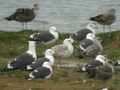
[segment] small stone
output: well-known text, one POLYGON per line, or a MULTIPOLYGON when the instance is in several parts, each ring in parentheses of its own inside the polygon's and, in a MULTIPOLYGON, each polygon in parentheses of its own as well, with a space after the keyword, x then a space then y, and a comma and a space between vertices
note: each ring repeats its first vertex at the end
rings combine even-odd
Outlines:
POLYGON ((86 83, 87 81, 88 80, 83 80, 83 83, 86 83))
POLYGON ((104 88, 101 90, 108 90, 108 88, 104 88))

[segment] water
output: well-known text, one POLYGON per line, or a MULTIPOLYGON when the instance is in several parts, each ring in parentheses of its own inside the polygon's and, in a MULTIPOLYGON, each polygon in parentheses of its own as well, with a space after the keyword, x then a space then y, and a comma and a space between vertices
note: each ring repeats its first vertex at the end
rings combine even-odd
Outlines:
MULTIPOLYGON (((120 24, 119 20, 120 16, 120 0, 36 0, 39 1, 40 9, 35 20, 38 20, 47 22, 49 23, 47 23, 31 22, 29 23, 28 28, 30 29, 37 30, 35 29, 42 30, 44 29, 47 30, 49 26, 54 25, 57 27, 58 31, 63 32, 74 32, 79 30, 84 27, 85 27, 86 23, 90 22, 88 20, 88 18, 91 16, 97 15, 95 14, 99 12, 98 11, 104 8, 109 7, 107 8, 111 7, 115 8, 117 11, 117 19, 116 23, 113 24, 112 29, 112 30, 116 30, 120 29, 120 24)), ((3 18, 10 15, 11 14, 18 8, 21 7, 26 7, 31 8, 32 6, 32 0, 0 0, 0 30, 5 31, 18 31, 22 29, 22 27, 21 23, 13 21, 11 22, 9 22, 1 19, 3 18)), ((99 32, 101 31, 101 27, 98 31, 99 32)))

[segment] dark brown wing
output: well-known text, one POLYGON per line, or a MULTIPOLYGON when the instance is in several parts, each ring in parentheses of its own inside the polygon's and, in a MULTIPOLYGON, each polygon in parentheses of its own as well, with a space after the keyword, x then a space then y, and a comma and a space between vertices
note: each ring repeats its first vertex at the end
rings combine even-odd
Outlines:
POLYGON ((104 25, 108 25, 112 24, 115 20, 115 16, 114 15, 103 14, 93 17, 91 17, 90 20, 95 21, 99 23, 104 25))
POLYGON ((15 17, 16 21, 24 22, 27 22, 33 20, 35 18, 35 14, 33 10, 28 8, 20 8, 16 10, 16 19, 15 17))

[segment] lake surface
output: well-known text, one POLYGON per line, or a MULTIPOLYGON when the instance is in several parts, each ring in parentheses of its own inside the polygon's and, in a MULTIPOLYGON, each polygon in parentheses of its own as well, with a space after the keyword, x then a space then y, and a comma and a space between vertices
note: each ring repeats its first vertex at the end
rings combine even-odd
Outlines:
MULTIPOLYGON (((117 19, 116 23, 113 24, 112 29, 112 30, 116 30, 120 29, 120 8, 120 0, 37 0, 39 3, 40 10, 39 11, 37 14, 37 17, 34 19, 37 20, 43 21, 42 23, 40 22, 30 22, 28 26, 29 29, 38 30, 48 30, 48 27, 52 25, 54 25, 57 27, 58 31, 63 32, 74 32, 80 30, 80 29, 85 27, 85 25, 89 22, 88 19, 90 16, 94 16, 95 15, 99 12, 103 10, 105 9, 103 8, 111 8, 111 7, 116 9, 117 13, 116 12, 117 18, 117 19), (49 23, 46 23, 47 22, 49 23)), ((2 19, 7 16, 8 16, 14 12, 17 8, 24 7, 31 8, 32 6, 32 0, 0 0, 0 30, 3 31, 18 31, 22 29, 22 27, 21 23, 13 21, 11 22, 2 19)), ((102 29, 101 26, 98 27, 100 27, 98 31, 99 33, 102 29)))

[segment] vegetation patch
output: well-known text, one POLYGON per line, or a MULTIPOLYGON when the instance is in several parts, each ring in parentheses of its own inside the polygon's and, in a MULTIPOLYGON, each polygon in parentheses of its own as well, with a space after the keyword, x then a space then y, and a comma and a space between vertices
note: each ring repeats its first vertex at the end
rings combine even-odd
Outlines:
MULTIPOLYGON (((28 81, 24 79, 24 76, 28 74, 29 72, 22 70, 11 71, 7 71, 5 68, 8 61, 12 60, 14 58, 27 50, 28 40, 29 35, 35 32, 36 31, 26 30, 25 31, 15 32, 0 32, 0 48, 1 46, 0 53, 0 90, 98 90, 105 85, 109 87, 110 89, 111 90, 119 90, 120 86, 120 73, 118 72, 113 75, 113 78, 107 81, 102 81, 94 79, 90 79, 85 75, 87 74, 83 73, 77 72, 77 70, 72 69, 68 69, 58 68, 54 67, 54 73, 52 77, 48 80, 38 80, 28 81), (4 70, 6 71, 1 71, 4 70)), ((108 34, 109 33, 103 33, 96 35, 101 38, 103 46, 104 46, 104 52, 108 57, 109 58, 113 60, 120 59, 120 32, 118 31, 116 32, 112 32, 111 35, 113 36, 109 37, 108 34)), ((60 43, 66 38, 69 37, 70 33, 66 33, 64 34, 60 34, 60 39, 56 42, 53 44, 49 45, 37 44, 37 51, 38 57, 39 57, 43 56, 45 49, 50 48, 50 47, 60 43)), ((75 54, 71 57, 64 60, 71 61, 75 62, 74 61, 79 63, 84 61, 75 56, 77 54, 75 54)), ((78 45, 74 45, 77 47, 78 47, 78 45)), ((57 62, 57 57, 56 60, 57 62)))

